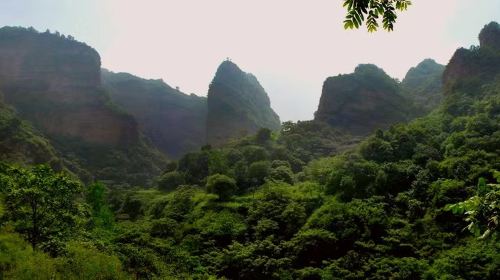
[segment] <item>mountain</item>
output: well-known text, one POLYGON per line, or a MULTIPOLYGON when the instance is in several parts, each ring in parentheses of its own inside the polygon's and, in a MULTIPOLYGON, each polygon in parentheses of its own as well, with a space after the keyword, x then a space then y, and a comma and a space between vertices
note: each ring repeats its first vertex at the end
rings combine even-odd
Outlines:
POLYGON ((205 144, 206 134, 206 126, 207 104, 206 98, 197 96, 193 94, 187 95, 169 86, 161 80, 146 80, 127 73, 115 73, 102 69, 102 76, 103 85, 110 94, 111 100, 133 116, 137 120, 140 129, 151 141, 156 147, 170 158, 177 158, 190 151, 196 150, 205 144))
POLYGON ((410 100, 401 94, 401 91, 397 81, 388 76, 383 70, 372 64, 363 64, 356 67, 354 73, 327 78, 324 83, 321 97, 317 112, 315 114, 315 120, 328 123, 334 127, 340 129, 353 135, 362 136, 369 134, 377 129, 384 129, 393 124, 406 121, 410 119, 415 110, 410 100))
POLYGON ((113 182, 122 182, 126 180, 135 184, 145 183, 160 170, 166 160, 145 142, 133 117, 117 109, 112 103, 101 85, 100 56, 94 49, 69 37, 48 33, 40 33, 35 30, 15 27, 5 27, 0 29, 0 89, 4 95, 4 101, 15 109, 19 117, 29 122, 52 142, 53 146, 69 161, 74 162, 94 174, 96 178, 113 182))
POLYGON ((410 69, 401 83, 403 94, 409 97, 421 110, 420 114, 423 115, 429 112, 440 104, 442 97, 442 77, 445 67, 445 66, 437 63, 431 59, 425 59, 416 66, 410 69))
POLYGON ((484 81, 493 79, 498 75, 500 67, 500 25, 495 22, 491 22, 483 28, 479 35, 480 46, 468 49, 462 48, 457 50, 454 54, 446 68, 443 75, 443 81, 445 88, 445 94, 452 92, 459 88, 463 88, 464 85, 468 84, 470 88, 476 87, 484 81))
POLYGON ((214 145, 219 145, 224 143, 233 138, 238 138, 245 135, 254 133, 261 128, 267 128, 273 130, 279 129, 280 125, 280 120, 277 114, 272 110, 269 98, 267 94, 256 78, 251 74, 243 72, 237 65, 230 61, 224 61, 218 68, 214 78, 209 87, 207 103, 208 103, 207 126, 207 143, 214 145))

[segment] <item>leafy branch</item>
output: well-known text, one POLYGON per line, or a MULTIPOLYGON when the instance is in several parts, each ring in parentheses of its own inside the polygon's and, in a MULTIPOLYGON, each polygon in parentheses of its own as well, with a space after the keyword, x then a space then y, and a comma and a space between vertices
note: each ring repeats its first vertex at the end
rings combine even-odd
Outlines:
POLYGON ((411 4, 411 0, 344 0, 343 6, 348 11, 344 23, 344 29, 351 29, 358 28, 365 23, 369 32, 374 32, 379 28, 379 24, 382 23, 383 30, 392 31, 397 18, 396 11, 405 11, 411 4))
MULTIPOLYGON (((455 214, 465 215, 466 216, 465 220, 468 224, 465 229, 469 230, 473 234, 481 239, 486 239, 498 230, 500 229, 499 225, 500 219, 500 184, 486 184, 485 180, 482 177, 479 181, 476 195, 464 201, 454 204, 447 205, 445 208, 455 214)), ((495 172, 495 175, 500 177, 499 172, 495 172)))

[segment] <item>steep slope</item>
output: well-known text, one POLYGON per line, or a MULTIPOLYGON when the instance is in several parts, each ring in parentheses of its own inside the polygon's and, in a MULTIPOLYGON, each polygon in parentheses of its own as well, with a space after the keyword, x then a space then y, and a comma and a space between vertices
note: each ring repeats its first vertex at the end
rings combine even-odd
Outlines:
POLYGON ((142 183, 147 181, 147 177, 158 173, 164 160, 161 156, 143 142, 135 121, 132 117, 115 109, 101 86, 100 67, 100 57, 96 51, 84 44, 58 34, 40 33, 34 30, 15 27, 5 27, 0 29, 0 85, 4 95, 5 102, 13 106, 21 117, 31 122, 40 131, 49 138, 62 155, 69 158, 95 174, 98 179, 109 180, 115 183, 129 178, 132 183, 142 183), (132 159, 145 160, 138 170, 130 168, 132 159), (110 171, 111 165, 115 166, 110 171))
POLYGON ((272 130, 277 130, 280 126, 280 121, 278 115, 271 109, 269 97, 256 78, 251 74, 243 72, 238 66, 230 61, 224 61, 218 68, 214 78, 209 88, 208 95, 207 136, 207 143, 214 145, 219 145, 225 143, 230 139, 254 133, 261 128, 268 128, 272 130))
POLYGON ((445 66, 437 63, 431 59, 426 59, 414 67, 412 67, 407 73, 401 84, 403 90, 403 94, 411 98, 415 105, 421 108, 420 115, 424 115, 438 106, 442 99, 442 77, 445 67, 445 66))
POLYGON ((0 100, 0 161, 28 164, 50 163, 53 168, 60 169, 60 162, 57 157, 56 152, 47 139, 37 131, 27 122, 20 119, 16 116, 15 112, 0 100))
POLYGON ((112 101, 134 116, 138 123, 140 129, 152 142, 157 148, 171 158, 177 158, 190 151, 196 150, 205 144, 206 134, 206 123, 207 105, 206 98, 197 96, 193 94, 187 95, 169 86, 161 80, 146 80, 127 73, 114 73, 103 69, 102 74, 103 84, 110 94, 112 101))
POLYGON ((443 81, 445 88, 445 95, 467 85, 469 89, 476 87, 486 80, 494 79, 498 74, 500 67, 500 25, 495 22, 491 22, 483 28, 479 35, 480 46, 468 49, 462 48, 457 50, 451 59, 444 72, 443 77, 443 81))
POLYGON ((387 75, 383 70, 374 65, 367 64, 357 66, 353 74, 341 75, 327 78, 324 83, 321 97, 317 112, 315 114, 315 120, 327 122, 334 127, 354 135, 361 136, 367 135, 377 129, 384 129, 395 123, 402 122, 409 120, 414 113, 415 110, 411 101, 407 98, 400 94, 400 89, 398 83, 387 75))

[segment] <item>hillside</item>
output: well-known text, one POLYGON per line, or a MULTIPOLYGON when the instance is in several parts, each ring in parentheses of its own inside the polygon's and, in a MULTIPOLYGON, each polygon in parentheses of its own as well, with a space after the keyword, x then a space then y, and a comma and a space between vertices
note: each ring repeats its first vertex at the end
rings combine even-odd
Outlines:
POLYGON ((206 126, 207 104, 206 98, 193 95, 187 95, 175 89, 160 80, 147 80, 125 73, 115 73, 102 69, 102 77, 103 85, 109 93, 112 101, 134 117, 137 121, 140 129, 151 141, 154 146, 171 158, 178 158, 185 153, 196 150, 205 145, 206 133, 206 126))
POLYGON ((272 110, 269 98, 264 90, 255 77, 251 74, 243 72, 237 65, 230 61, 224 61, 218 68, 209 88, 207 101, 208 105, 207 126, 207 144, 220 145, 231 139, 253 134, 260 128, 268 128, 272 130, 277 130, 280 126, 280 121, 278 115, 272 110))

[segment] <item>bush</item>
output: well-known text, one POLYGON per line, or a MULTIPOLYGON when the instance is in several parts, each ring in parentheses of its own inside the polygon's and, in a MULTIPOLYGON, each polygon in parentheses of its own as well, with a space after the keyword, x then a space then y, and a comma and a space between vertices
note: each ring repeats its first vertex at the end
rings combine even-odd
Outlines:
POLYGON ((293 177, 293 173, 291 169, 289 167, 285 166, 279 166, 270 170, 269 179, 277 181, 282 181, 289 184, 293 184, 294 180, 293 177))
POLYGON ((262 185, 265 181, 264 179, 268 176, 270 169, 270 163, 267 161, 259 161, 251 164, 248 171, 248 174, 250 182, 253 186, 257 186, 262 185))
POLYGON ((152 222, 151 230, 150 234, 152 236, 161 238, 174 237, 174 236, 179 225, 176 221, 170 218, 162 218, 152 222))
POLYGON ((121 263, 118 257, 110 255, 100 252, 92 246, 76 242, 70 242, 67 247, 67 252, 65 257, 58 258, 58 272, 60 272, 64 279, 128 279, 127 275, 123 272, 121 263))
POLYGON ((206 186, 208 192, 213 193, 218 195, 220 201, 226 201, 230 199, 236 192, 237 188, 235 180, 225 175, 217 174, 208 177, 206 186))
POLYGON ((38 251, 33 251, 30 245, 26 242, 17 234, 4 233, 0 233, 0 279, 51 279, 55 273, 55 268, 54 261, 49 256, 38 251))
POLYGON ((161 176, 159 180, 158 181, 158 188, 161 190, 166 191, 170 191, 174 190, 179 186, 184 184, 185 182, 184 176, 180 173, 176 171, 170 171, 172 172, 168 172, 161 176))

